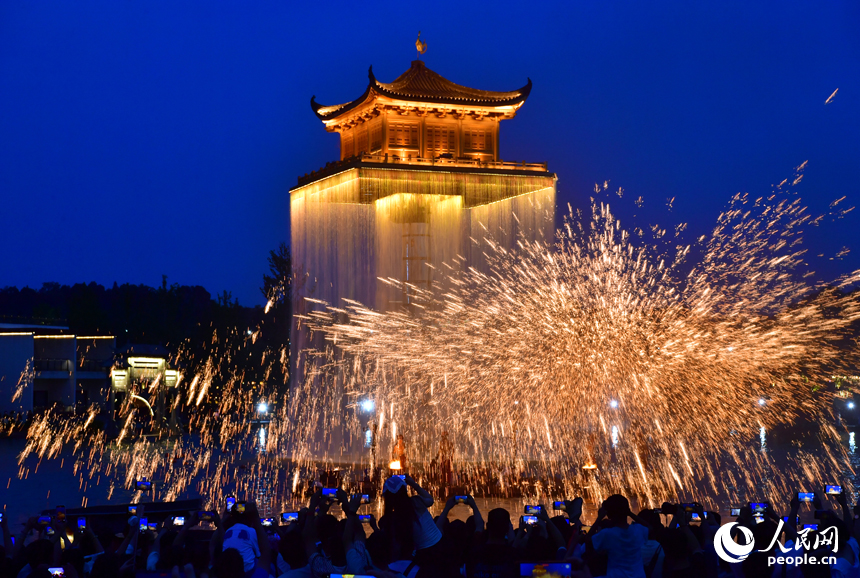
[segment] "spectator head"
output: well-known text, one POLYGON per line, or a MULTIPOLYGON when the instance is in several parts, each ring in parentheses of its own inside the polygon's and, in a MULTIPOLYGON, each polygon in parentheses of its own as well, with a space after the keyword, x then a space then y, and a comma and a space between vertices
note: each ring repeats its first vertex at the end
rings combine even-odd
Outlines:
POLYGON ((217 578, 244 578, 245 574, 244 565, 244 561, 240 552, 235 548, 226 548, 216 559, 213 567, 214 573, 217 578))
MULTIPOLYGON (((372 533, 366 540, 366 548, 371 557, 371 559, 378 568, 387 568, 392 561, 391 556, 391 544, 385 531, 381 530, 372 533)), ((291 563, 291 567, 296 568, 301 566, 293 566, 291 563)))
POLYGON ((491 510, 488 514, 488 518, 486 526, 488 538, 494 541, 504 541, 512 525, 509 512, 503 508, 498 508, 491 510))
POLYGON ((608 518, 614 523, 621 523, 626 521, 630 508, 627 498, 619 494, 615 494, 606 499, 603 505, 605 509, 608 518))
POLYGON ((95 558, 95 560, 90 574, 90 578, 115 578, 120 576, 120 572, 121 564, 120 559, 116 554, 107 552, 95 558))
POLYGON ((335 565, 342 566, 346 564, 346 555, 343 544, 342 535, 339 531, 341 527, 336 517, 327 514, 316 518, 318 539, 322 544, 323 549, 335 565))
POLYGON ((50 564, 53 559, 53 545, 49 540, 43 539, 38 539, 26 546, 25 555, 27 562, 31 568, 36 568, 43 564, 50 564))

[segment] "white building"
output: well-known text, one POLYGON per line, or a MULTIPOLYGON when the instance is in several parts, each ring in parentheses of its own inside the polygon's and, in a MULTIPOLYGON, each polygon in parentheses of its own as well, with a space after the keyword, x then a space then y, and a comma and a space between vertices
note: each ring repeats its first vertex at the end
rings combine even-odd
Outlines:
POLYGON ((110 401, 110 372, 115 352, 115 336, 79 336, 59 333, 68 328, 18 325, 0 325, 0 412, 11 411, 30 411, 59 404, 70 411, 78 402, 84 405, 94 402, 106 404, 110 401))

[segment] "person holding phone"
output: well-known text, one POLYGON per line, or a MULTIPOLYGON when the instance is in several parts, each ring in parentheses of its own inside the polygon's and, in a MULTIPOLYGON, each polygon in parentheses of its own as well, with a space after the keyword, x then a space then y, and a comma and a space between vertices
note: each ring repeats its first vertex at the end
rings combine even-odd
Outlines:
POLYGON ((394 560, 404 560, 413 559, 419 567, 437 565, 447 557, 441 544, 442 534, 428 509, 433 505, 434 499, 427 491, 420 487, 410 475, 405 475, 404 480, 397 476, 388 477, 383 486, 384 515, 379 523, 381 529, 389 535, 394 542, 393 553, 394 560), (415 492, 414 496, 409 497, 408 488, 412 488, 415 492))
MULTIPOLYGON (((628 499, 618 493, 605 500, 599 510, 597 520, 591 530, 598 526, 598 522, 604 518, 608 519, 609 526, 592 534, 589 542, 595 551, 607 553, 607 578, 645 578, 642 556, 643 547, 648 539, 649 524, 631 512, 628 499), (628 517, 634 520, 633 524, 628 524, 628 517)), ((682 511, 682 517, 686 517, 682 511)))

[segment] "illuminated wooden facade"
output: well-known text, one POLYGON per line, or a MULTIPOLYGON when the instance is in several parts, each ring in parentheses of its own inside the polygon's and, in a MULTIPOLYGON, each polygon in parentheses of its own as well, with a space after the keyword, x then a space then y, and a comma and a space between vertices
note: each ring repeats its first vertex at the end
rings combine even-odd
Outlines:
POLYGON ((360 154, 388 155, 402 159, 458 158, 485 161, 499 161, 499 121, 512 118, 531 92, 531 81, 518 90, 503 92, 477 90, 456 84, 427 68, 423 61, 417 59, 406 72, 390 83, 382 83, 375 78, 371 66, 368 86, 363 94, 352 102, 331 106, 319 105, 312 97, 311 105, 318 117, 324 122, 327 131, 340 133, 341 160, 360 154))

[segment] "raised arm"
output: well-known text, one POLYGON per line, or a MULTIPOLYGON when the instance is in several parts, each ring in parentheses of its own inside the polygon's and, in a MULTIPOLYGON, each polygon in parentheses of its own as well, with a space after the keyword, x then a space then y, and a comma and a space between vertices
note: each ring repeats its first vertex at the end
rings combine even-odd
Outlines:
POLYGON ((467 504, 471 507, 475 523, 475 532, 479 533, 484 532, 485 522, 479 509, 473 497, 474 496, 469 495, 468 499, 467 504))
POLYGON ((447 522, 447 518, 451 509, 455 506, 455 502, 454 495, 448 498, 442 511, 436 520, 436 524, 439 530, 444 533, 444 529, 447 522))
POLYGON ((546 507, 541 504, 540 511, 537 516, 545 525, 549 539, 553 544, 556 551, 565 548, 565 542, 559 530, 549 518, 546 507))
POLYGON ((426 508, 430 508, 434 504, 434 500, 432 496, 427 491, 420 487, 417 483, 411 476, 407 474, 405 480, 406 484, 413 489, 416 493, 421 499, 426 508))
POLYGON ((5 551, 7 556, 11 556, 13 554, 13 550, 12 537, 8 527, 7 519, 5 512, 2 519, 0 522, 0 529, 2 529, 3 536, 3 540, 5 551))

